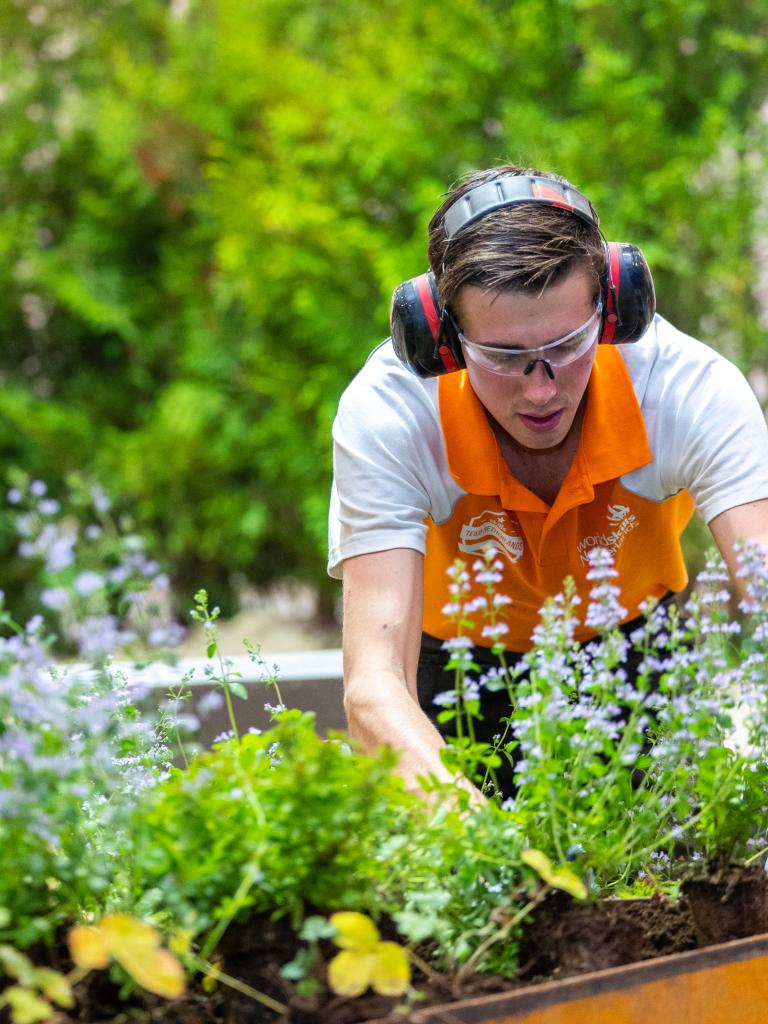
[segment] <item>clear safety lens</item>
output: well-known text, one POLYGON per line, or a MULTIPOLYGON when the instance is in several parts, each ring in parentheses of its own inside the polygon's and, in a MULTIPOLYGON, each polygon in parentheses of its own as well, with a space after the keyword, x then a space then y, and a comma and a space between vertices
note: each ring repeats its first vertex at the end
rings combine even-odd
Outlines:
POLYGON ((478 366, 496 373, 510 375, 524 375, 536 362, 541 360, 555 368, 565 366, 574 361, 587 352, 597 340, 601 322, 602 304, 598 304, 594 312, 583 325, 564 337, 537 348, 512 348, 501 344, 470 342, 460 331, 459 336, 466 357, 478 366))

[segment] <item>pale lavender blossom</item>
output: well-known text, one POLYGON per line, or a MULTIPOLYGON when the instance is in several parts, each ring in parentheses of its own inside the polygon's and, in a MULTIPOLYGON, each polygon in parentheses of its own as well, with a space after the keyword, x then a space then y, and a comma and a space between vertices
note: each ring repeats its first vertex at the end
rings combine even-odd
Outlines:
POLYGON ((57 500, 49 498, 40 501, 38 505, 38 510, 42 515, 49 516, 55 516, 61 509, 61 505, 57 500))
POLYGON ((111 502, 102 488, 98 485, 91 486, 91 499, 93 503, 93 507, 100 513, 107 513, 111 508, 111 502))
POLYGON ((80 655, 85 658, 98 660, 103 658, 135 640, 135 632, 121 628, 117 618, 113 614, 91 615, 72 629, 72 634, 77 643, 80 655))
POLYGON ((40 599, 43 605, 51 610, 60 611, 69 604, 69 592, 63 587, 44 588, 40 595, 40 599))
POLYGON ((502 636, 509 632, 509 626, 503 622, 485 624, 481 632, 481 636, 492 641, 495 645, 502 636))
POLYGON ((225 700, 223 695, 220 690, 210 690, 201 697, 197 704, 197 708, 198 714, 202 717, 206 717, 224 706, 225 700))
POLYGON ((86 597, 91 595, 104 587, 104 577, 99 573, 89 570, 78 574, 74 581, 74 588, 77 594, 86 597))
POLYGON ((447 690, 436 694, 433 698, 433 703, 439 707, 451 707, 456 705, 459 700, 459 693, 455 690, 447 690))
POLYGON ((476 582, 485 585, 498 583, 502 581, 503 577, 501 573, 492 569, 484 569, 476 573, 475 578, 476 582))
POLYGON ((441 649, 451 652, 464 651, 471 650, 474 645, 469 637, 462 636, 460 637, 449 638, 441 643, 441 649))
POLYGON ((178 646, 184 639, 186 632, 183 627, 176 623, 166 623, 168 624, 154 626, 148 633, 147 640, 150 646, 155 647, 166 647, 170 648, 178 646))
POLYGON ((74 549, 77 538, 72 534, 62 534, 53 539, 46 553, 46 568, 51 572, 58 572, 71 566, 75 561, 74 549))
POLYGON ((119 585, 127 581, 131 575, 131 571, 129 567, 121 564, 108 571, 107 576, 109 582, 119 585))

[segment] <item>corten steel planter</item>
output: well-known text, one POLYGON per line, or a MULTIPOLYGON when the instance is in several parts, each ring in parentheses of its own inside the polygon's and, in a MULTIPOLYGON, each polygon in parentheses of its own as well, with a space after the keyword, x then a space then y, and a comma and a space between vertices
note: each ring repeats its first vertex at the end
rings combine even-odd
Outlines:
POLYGON ((408 1018, 409 1024, 646 1024, 766 1024, 768 1020, 768 934, 545 984, 416 1011, 408 1018))

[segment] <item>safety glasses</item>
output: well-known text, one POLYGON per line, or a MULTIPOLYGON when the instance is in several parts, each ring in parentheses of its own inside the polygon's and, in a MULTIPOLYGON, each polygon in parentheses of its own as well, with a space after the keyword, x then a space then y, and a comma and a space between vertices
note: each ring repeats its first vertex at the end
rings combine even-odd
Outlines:
POLYGON ((567 335, 538 348, 515 348, 506 346, 502 343, 477 343, 469 341, 459 330, 459 337, 466 358, 485 370, 504 375, 525 375, 531 373, 538 362, 542 362, 548 375, 553 378, 552 367, 557 368, 563 367, 573 362, 588 351, 597 340, 601 325, 602 304, 598 303, 592 315, 583 325, 567 335))

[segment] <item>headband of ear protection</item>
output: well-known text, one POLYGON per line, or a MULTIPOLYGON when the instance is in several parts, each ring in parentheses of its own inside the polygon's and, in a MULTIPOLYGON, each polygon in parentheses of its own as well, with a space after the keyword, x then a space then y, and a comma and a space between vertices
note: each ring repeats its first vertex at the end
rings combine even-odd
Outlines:
MULTIPOLYGON (((390 318, 391 333, 395 350, 401 361, 420 377, 429 377, 461 369, 465 364, 456 322, 448 308, 441 306, 434 274, 430 271, 397 286, 393 295, 390 318)), ((655 316, 655 293, 650 270, 640 249, 632 244, 605 241, 606 271, 602 284, 603 320, 599 341, 603 344, 629 343, 639 340, 655 316)), ((555 179, 531 175, 503 175, 466 192, 444 214, 445 235, 450 240, 472 223, 496 209, 526 203, 535 203, 562 209, 599 228, 597 215, 588 199, 572 187, 555 179)))

